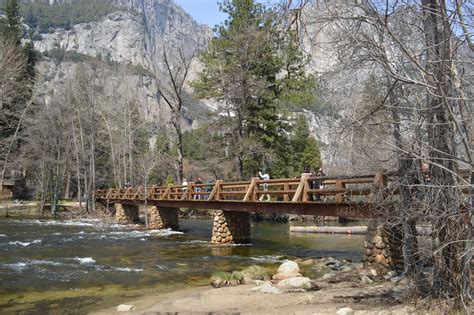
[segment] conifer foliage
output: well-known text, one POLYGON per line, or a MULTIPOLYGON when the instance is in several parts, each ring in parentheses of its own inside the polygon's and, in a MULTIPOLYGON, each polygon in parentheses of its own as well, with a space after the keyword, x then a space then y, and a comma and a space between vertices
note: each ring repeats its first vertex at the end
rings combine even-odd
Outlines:
POLYGON ((204 69, 194 84, 197 93, 200 98, 214 98, 220 101, 223 105, 220 117, 224 126, 230 154, 234 158, 235 178, 244 178, 254 175, 261 168, 273 168, 271 172, 283 175, 288 172, 284 166, 290 162, 291 148, 288 137, 290 129, 286 113, 289 104, 314 102, 315 80, 303 71, 307 60, 299 48, 296 35, 293 30, 285 28, 275 11, 253 0, 225 0, 220 5, 220 9, 229 16, 227 20, 215 29, 216 37, 211 41, 207 50, 202 53, 200 60, 204 65, 204 69))

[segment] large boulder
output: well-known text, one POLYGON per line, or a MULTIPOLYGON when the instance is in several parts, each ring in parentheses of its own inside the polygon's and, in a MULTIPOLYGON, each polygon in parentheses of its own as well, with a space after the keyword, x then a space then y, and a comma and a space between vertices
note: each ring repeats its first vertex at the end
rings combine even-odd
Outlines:
POLYGON ((279 273, 272 276, 272 280, 276 280, 278 281, 294 277, 301 277, 303 276, 299 273, 279 273))
POLYGON ((293 261, 287 261, 285 262, 279 266, 278 271, 279 274, 295 274, 299 273, 300 269, 297 263, 293 261))
POLYGON ((277 287, 288 290, 293 290, 297 289, 310 290, 312 289, 312 286, 310 278, 304 277, 292 277, 294 278, 290 278, 280 281, 277 285, 277 287))

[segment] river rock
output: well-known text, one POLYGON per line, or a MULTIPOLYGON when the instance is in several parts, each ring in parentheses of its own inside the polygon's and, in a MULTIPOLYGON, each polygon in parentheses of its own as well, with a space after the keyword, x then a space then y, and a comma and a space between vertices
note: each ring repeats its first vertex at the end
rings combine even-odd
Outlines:
POLYGON ((392 270, 392 271, 387 272, 387 273, 384 277, 385 280, 389 280, 393 277, 397 276, 397 273, 396 272, 392 270))
POLYGON ((135 309, 135 306, 133 305, 122 304, 118 306, 117 307, 117 312, 127 312, 131 311, 135 309))
POLYGON ((337 275, 333 273, 326 273, 328 274, 324 274, 322 277, 322 280, 327 280, 332 278, 337 275))
POLYGON ((371 240, 372 243, 375 244, 382 242, 383 242, 383 240, 381 236, 375 235, 371 240))
POLYGON ((389 266, 389 264, 387 259, 383 254, 379 254, 375 256, 375 262, 383 265, 387 267, 389 266))
POLYGON ((362 275, 360 278, 361 282, 364 284, 369 284, 373 283, 373 279, 372 281, 368 276, 364 275, 362 275))
POLYGON ((274 280, 282 280, 295 277, 301 277, 303 276, 299 273, 279 273, 272 276, 273 281, 274 280))
POLYGON ((339 315, 352 315, 354 314, 354 310, 353 309, 348 307, 343 307, 345 308, 341 308, 336 311, 336 314, 339 315))
POLYGON ((315 260, 313 259, 308 259, 303 261, 300 263, 304 266, 309 266, 315 264, 315 260))
POLYGON ((310 278, 304 277, 293 277, 295 278, 290 278, 280 281, 277 285, 279 288, 292 290, 296 289, 311 290, 312 286, 310 278))
POLYGON ((337 264, 340 263, 337 260, 331 257, 328 257, 326 260, 325 265, 326 263, 326 266, 337 264))
POLYGON ((297 263, 293 261, 287 261, 285 262, 279 266, 278 270, 278 274, 294 274, 299 273, 300 269, 297 263))
POLYGON ((258 285, 250 290, 255 291, 266 293, 276 294, 280 294, 282 293, 280 289, 272 285, 272 283, 268 281, 262 281, 256 280, 256 285, 258 285))

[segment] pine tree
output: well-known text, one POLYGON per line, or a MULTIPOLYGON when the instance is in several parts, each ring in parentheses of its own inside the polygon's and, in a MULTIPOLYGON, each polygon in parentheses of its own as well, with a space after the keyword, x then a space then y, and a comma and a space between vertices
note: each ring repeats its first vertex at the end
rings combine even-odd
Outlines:
POLYGON ((310 101, 314 86, 301 68, 306 61, 299 49, 291 31, 283 29, 279 23, 277 13, 252 0, 226 0, 221 3, 221 10, 230 17, 221 25, 215 29, 217 35, 210 43, 208 48, 200 58, 205 67, 194 85, 199 98, 215 98, 226 104, 222 116, 224 120, 230 151, 235 161, 236 177, 242 178, 254 175, 259 168, 271 167, 273 163, 279 164, 288 159, 288 127, 285 117, 285 105, 308 96, 305 101, 310 101))
POLYGON ((0 20, 0 33, 3 38, 8 42, 13 42, 17 47, 21 45, 22 34, 20 10, 18 0, 7 0, 5 7, 6 18, 0 20))
POLYGON ((309 165, 314 169, 318 168, 322 166, 321 161, 319 145, 316 139, 312 137, 309 128, 309 126, 304 115, 299 115, 296 119, 291 138, 291 144, 293 152, 292 166, 294 171, 292 175, 296 175, 302 172, 307 165, 309 165))
POLYGON ((299 168, 303 170, 305 165, 309 165, 315 169, 316 169, 322 166, 321 161, 319 145, 317 141, 314 137, 310 136, 307 140, 306 146, 302 154, 300 165, 303 166, 303 168, 299 168))

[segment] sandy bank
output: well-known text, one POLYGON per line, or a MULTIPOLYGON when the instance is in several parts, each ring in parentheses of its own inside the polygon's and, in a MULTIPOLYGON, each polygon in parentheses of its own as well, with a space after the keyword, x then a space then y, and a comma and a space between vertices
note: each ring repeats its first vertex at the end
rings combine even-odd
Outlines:
POLYGON ((102 310, 92 313, 97 315, 110 314, 146 314, 169 313, 190 314, 203 313, 275 314, 334 314, 343 307, 349 307, 353 309, 355 314, 407 314, 414 310, 409 306, 397 305, 392 301, 387 300, 387 292, 400 291, 395 284, 388 282, 366 286, 348 282, 342 282, 334 284, 324 284, 325 287, 318 291, 271 294, 251 291, 254 285, 244 285, 215 289, 210 286, 184 290, 157 296, 150 296, 131 301, 125 304, 133 304, 135 308, 134 312, 122 313, 116 312, 116 307, 102 310))

